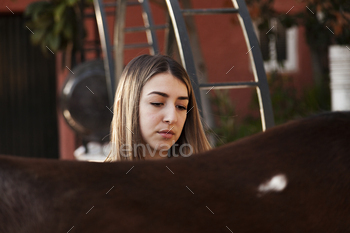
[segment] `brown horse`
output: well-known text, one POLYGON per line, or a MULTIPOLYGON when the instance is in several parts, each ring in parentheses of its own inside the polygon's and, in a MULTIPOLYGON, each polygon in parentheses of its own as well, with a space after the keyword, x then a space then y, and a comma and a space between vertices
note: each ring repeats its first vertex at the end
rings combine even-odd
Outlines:
POLYGON ((175 158, 153 161, 106 163, 97 163, 18 158, 6 156, 0 157, 0 233, 26 233, 125 232, 145 233, 162 232, 186 232, 190 233, 225 232, 350 232, 350 113, 329 113, 322 115, 288 123, 210 151, 185 158, 175 158))

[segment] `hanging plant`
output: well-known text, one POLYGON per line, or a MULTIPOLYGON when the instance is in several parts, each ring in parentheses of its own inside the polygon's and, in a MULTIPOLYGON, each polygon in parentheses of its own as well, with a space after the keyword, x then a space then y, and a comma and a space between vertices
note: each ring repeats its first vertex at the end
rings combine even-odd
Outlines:
MULTIPOLYGON (((47 47, 54 52, 65 50, 70 47, 74 50, 81 46, 80 38, 78 33, 79 31, 78 25, 83 25, 81 22, 81 13, 78 4, 80 0, 55 0, 51 1, 41 1, 32 3, 25 9, 25 15, 28 19, 26 25, 35 33, 31 35, 31 40, 33 44, 40 45, 43 52, 47 53, 47 47)), ((91 3, 93 0, 87 0, 87 3, 91 3)))

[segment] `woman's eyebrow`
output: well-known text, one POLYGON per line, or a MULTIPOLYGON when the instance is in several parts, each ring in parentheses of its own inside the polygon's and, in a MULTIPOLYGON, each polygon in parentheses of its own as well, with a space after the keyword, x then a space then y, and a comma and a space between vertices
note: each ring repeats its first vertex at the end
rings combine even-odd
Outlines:
MULTIPOLYGON (((156 91, 153 91, 151 92, 147 95, 156 94, 157 94, 167 98, 169 97, 169 95, 165 93, 156 91)), ((185 96, 180 96, 176 99, 183 100, 189 100, 189 98, 185 96)))

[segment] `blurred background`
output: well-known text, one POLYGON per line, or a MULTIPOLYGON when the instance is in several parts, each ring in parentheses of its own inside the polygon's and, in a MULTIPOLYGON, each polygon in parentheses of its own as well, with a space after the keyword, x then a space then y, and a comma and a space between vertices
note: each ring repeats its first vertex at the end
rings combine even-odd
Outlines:
MULTIPOLYGON (((113 115, 105 79, 104 53, 93 1, 69 0, 36 1, 31 0, 2 0, 0 9, 0 154, 30 157, 55 158, 73 160, 79 155, 91 153, 103 154, 104 146, 109 141, 109 125, 113 115)), ((271 98, 275 125, 326 111, 337 110, 350 110, 350 2, 341 0, 245 0, 259 42, 271 98), (332 82, 332 76, 338 79, 332 82)), ((242 28, 236 14, 189 15, 184 17, 189 37, 199 83, 246 82, 255 80, 242 28)), ((208 101, 202 103, 207 110, 205 121, 207 134, 216 147, 262 131, 258 99, 255 88, 244 88, 205 91, 208 101)), ((157 29, 156 36, 160 54, 168 54, 180 62, 180 57, 176 43, 171 45, 167 42, 169 19, 165 0, 149 0, 150 11, 157 29)), ((116 59, 125 66, 135 56, 152 53, 150 46, 138 46, 148 42, 147 32, 135 29, 125 32, 124 45, 139 45, 126 47, 116 59)), ((136 2, 129 1, 129 5, 125 9, 125 28, 145 27, 145 9, 136 2)), ((232 0, 181 0, 181 8, 196 9, 233 8, 232 0)), ((115 1, 105 1, 107 40, 115 41, 116 10, 115 1)))

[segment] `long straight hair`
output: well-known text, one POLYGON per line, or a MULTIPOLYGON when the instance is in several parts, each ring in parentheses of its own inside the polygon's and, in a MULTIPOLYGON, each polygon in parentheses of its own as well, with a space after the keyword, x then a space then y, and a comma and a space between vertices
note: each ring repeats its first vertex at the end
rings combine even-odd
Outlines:
MULTIPOLYGON (((170 73, 175 77, 182 81, 186 85, 189 99, 188 112, 180 138, 174 143, 180 146, 188 143, 193 148, 185 147, 182 148, 182 153, 190 154, 191 153, 195 154, 209 150, 212 148, 205 134, 190 79, 184 68, 177 62, 169 56, 161 55, 142 55, 131 60, 123 71, 118 86, 115 96, 114 107, 113 105, 114 113, 111 125, 111 149, 106 161, 135 160, 144 159, 139 146, 135 151, 133 145, 139 145, 143 143, 142 137, 140 132, 139 115, 139 111, 140 97, 143 86, 155 75, 162 73, 170 73), (121 150, 126 153, 127 156, 120 154, 121 150)), ((179 156, 179 147, 171 147, 168 151, 168 156, 172 157, 172 150, 179 156)))

